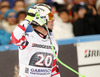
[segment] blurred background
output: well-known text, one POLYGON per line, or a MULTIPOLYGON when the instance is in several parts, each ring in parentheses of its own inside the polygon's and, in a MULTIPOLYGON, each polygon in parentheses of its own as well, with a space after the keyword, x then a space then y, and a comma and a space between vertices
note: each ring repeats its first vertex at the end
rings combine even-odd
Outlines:
MULTIPOLYGON (((52 32, 52 34, 56 40, 65 40, 64 43, 67 40, 68 45, 70 41, 73 41, 69 39, 74 39, 74 41, 73 43, 76 43, 74 38, 80 37, 91 36, 92 34, 93 36, 88 38, 90 39, 97 36, 95 36, 93 35, 100 35, 100 0, 0 0, 0 51, 7 51, 6 55, 4 52, 0 52, 1 58, 2 58, 0 64, 6 66, 6 63, 10 61, 8 60, 7 62, 3 63, 2 62, 8 58, 12 56, 9 56, 12 55, 14 60, 11 60, 11 62, 13 61, 12 65, 13 63, 14 68, 12 67, 13 70, 15 70, 15 72, 11 74, 12 73, 8 72, 9 76, 10 77, 18 77, 18 70, 19 68, 17 64, 18 64, 18 56, 16 51, 15 50, 15 53, 11 51, 12 52, 8 53, 10 47, 13 51, 13 49, 15 47, 14 51, 16 48, 15 46, 13 47, 13 45, 10 39, 11 34, 16 26, 25 19, 26 15, 27 15, 27 11, 29 8, 29 7, 33 6, 38 3, 45 3, 51 6, 55 21, 54 22, 54 28, 52 32), (6 59, 3 57, 6 56, 6 59), (9 53, 10 55, 8 55, 9 53)), ((4 72, 7 69, 11 69, 7 66, 8 67, 4 70, 0 70, 1 74, 0 73, 0 77, 7 77, 4 72)), ((32 30, 31 26, 30 24, 26 31, 27 32, 31 32, 33 29, 32 30)), ((78 66, 76 61, 76 65, 75 69, 78 66)), ((1 65, 0 68, 4 69, 1 65)), ((62 44, 62 42, 59 43, 62 44)), ((77 71, 79 70, 77 69, 76 69, 77 71)), ((68 76, 71 77, 73 76, 68 76)), ((11 57, 10 59, 12 59, 11 57)), ((64 77, 63 75, 62 77, 64 77)), ((77 57, 77 54, 76 55, 77 57)))
MULTIPOLYGON (((0 45, 3 45, 12 44, 10 40, 10 38, 11 34, 14 29, 19 23, 25 19, 27 12, 28 8, 35 5, 33 4, 41 3, 45 3, 51 6, 54 16, 55 21, 54 22, 54 29, 52 33, 55 38, 55 39, 59 40, 60 39, 67 39, 72 38, 78 36, 91 35, 96 34, 100 34, 100 26, 99 28, 100 21, 99 23, 100 15, 100 0, 0 0, 0 45)), ((31 26, 25 31, 28 32, 32 31, 31 26)))

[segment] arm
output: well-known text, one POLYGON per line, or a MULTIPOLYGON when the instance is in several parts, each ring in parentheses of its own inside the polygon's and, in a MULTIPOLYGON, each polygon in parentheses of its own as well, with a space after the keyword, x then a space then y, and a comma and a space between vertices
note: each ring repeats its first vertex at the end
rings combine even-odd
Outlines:
POLYGON ((25 20, 17 26, 14 30, 11 37, 11 40, 15 45, 20 46, 23 41, 24 43, 25 39, 26 39, 24 34, 25 34, 26 29, 30 23, 29 21, 25 20))
POLYGON ((88 8, 93 10, 92 11, 93 16, 95 16, 97 14, 96 9, 92 6, 88 5, 88 8))
POLYGON ((16 45, 19 46, 26 40, 25 35, 26 28, 27 28, 30 23, 31 23, 34 18, 37 11, 37 9, 34 9, 32 6, 28 11, 27 15, 24 21, 17 26, 14 30, 11 37, 11 41, 16 45))
POLYGON ((51 74, 51 77, 60 77, 59 67, 58 66, 56 58, 54 61, 53 59, 53 66, 51 74))
MULTIPOLYGON (((60 77, 60 74, 58 64, 57 59, 54 59, 53 62, 52 68, 51 77, 60 77)), ((56 54, 57 56, 57 53, 56 54)))

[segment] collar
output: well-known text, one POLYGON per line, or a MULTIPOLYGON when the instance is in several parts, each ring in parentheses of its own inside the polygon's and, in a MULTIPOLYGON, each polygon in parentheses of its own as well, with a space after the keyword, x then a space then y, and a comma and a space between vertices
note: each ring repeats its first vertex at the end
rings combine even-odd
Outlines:
POLYGON ((34 30, 38 35, 44 39, 47 37, 35 29, 34 30))

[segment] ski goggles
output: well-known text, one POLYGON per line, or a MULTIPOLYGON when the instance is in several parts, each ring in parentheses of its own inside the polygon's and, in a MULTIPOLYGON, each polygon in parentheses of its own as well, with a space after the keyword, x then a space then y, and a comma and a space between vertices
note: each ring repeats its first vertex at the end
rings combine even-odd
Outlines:
POLYGON ((17 18, 17 16, 15 15, 8 15, 9 18, 17 18))
POLYGON ((48 16, 48 21, 52 21, 53 19, 53 13, 49 12, 51 13, 48 13, 47 18, 48 16))

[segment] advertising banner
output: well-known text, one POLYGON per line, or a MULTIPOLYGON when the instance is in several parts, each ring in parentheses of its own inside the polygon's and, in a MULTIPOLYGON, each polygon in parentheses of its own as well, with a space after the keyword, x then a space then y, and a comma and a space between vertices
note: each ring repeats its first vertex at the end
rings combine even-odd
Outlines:
POLYGON ((91 42, 77 43, 77 47, 76 45, 77 49, 78 64, 79 68, 78 67, 79 72, 87 77, 100 77, 100 41, 93 41, 91 42))
POLYGON ((79 67, 81 65, 96 64, 100 63, 100 41, 95 41, 93 42, 87 42, 81 43, 77 43, 77 49, 78 59, 78 63, 79 67))

